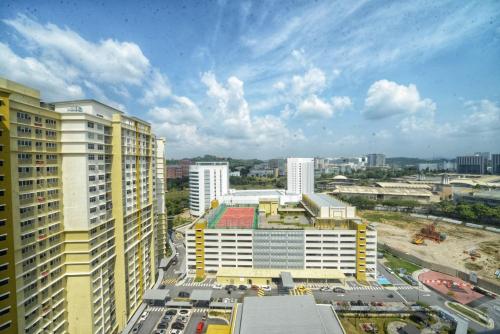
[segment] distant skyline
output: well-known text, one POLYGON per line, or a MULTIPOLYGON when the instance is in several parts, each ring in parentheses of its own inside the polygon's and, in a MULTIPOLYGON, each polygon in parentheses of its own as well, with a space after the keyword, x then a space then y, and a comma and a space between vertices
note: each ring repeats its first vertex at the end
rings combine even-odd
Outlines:
POLYGON ((151 122, 156 133, 167 138, 167 158, 181 158, 209 154, 228 157, 265 159, 282 156, 353 156, 380 152, 389 157, 449 158, 481 151, 500 152, 500 1, 421 1, 403 2, 381 1, 222 1, 158 2, 107 1, 94 5, 90 2, 5 0, 0 3, 0 76, 39 89, 45 101, 93 98, 151 122))

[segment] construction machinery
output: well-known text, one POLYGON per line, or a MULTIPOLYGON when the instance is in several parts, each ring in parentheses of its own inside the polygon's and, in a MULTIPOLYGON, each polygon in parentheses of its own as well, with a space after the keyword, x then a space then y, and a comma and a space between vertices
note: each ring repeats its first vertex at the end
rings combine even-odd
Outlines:
POLYGON ((425 243, 424 244, 424 239, 416 234, 413 238, 412 243, 418 245, 424 245, 425 243))
POLYGON ((481 253, 480 253, 475 246, 464 251, 464 254, 467 254, 470 258, 470 260, 474 261, 479 258, 481 257, 481 253))
POLYGON ((415 240, 420 239, 422 240, 422 244, 424 239, 427 239, 432 240, 438 243, 445 240, 446 239, 446 235, 447 234, 438 232, 436 229, 437 224, 435 222, 428 225, 421 229, 421 231, 415 235, 415 240))

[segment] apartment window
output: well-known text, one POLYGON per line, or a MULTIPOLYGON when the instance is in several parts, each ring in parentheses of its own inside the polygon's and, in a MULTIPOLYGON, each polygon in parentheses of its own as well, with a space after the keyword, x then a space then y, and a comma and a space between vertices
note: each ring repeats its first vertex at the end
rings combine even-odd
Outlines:
POLYGON ((31 141, 27 140, 18 140, 17 142, 19 147, 31 147, 32 145, 31 141))
POLYGON ((0 316, 2 316, 9 313, 10 311, 10 306, 9 306, 7 307, 6 307, 2 309, 0 309, 0 316))
POLYGON ((0 282, 0 286, 3 286, 8 284, 9 280, 9 278, 3 278, 5 279, 1 279, 0 282))
POLYGON ((89 154, 88 156, 88 160, 92 160, 91 161, 95 160, 95 155, 93 154, 89 154))
POLYGON ((56 123, 56 121, 52 119, 46 119, 45 123, 48 125, 55 125, 56 123))
POLYGON ((87 127, 90 128, 94 128, 94 123, 92 122, 87 122, 87 127))
POLYGON ((2 205, 4 204, 0 205, 0 212, 1 212, 5 211, 6 205, 2 205))
POLYGON ((10 328, 11 324, 11 323, 10 319, 9 321, 0 325, 0 331, 3 330, 10 328))
POLYGON ((6 225, 6 219, 1 219, 0 222, 0 227, 2 227, 6 225))
POLYGON ((88 145, 88 149, 92 149, 93 150, 95 148, 94 144, 90 143, 88 145))
POLYGON ((17 119, 20 120, 31 120, 31 116, 29 114, 21 112, 17 112, 17 119))
POLYGON ((90 132, 89 133, 88 131, 87 136, 89 139, 94 139, 94 133, 90 132))

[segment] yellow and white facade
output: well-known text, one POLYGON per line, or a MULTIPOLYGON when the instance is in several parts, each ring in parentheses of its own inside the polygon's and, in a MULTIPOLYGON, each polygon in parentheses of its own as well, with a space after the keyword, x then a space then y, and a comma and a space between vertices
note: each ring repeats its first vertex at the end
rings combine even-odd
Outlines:
POLYGON ((0 147, 0 333, 118 333, 142 301, 143 292, 153 285, 155 277, 155 255, 156 251, 154 235, 161 235, 156 230, 161 220, 158 215, 160 202, 156 203, 158 179, 165 176, 157 176, 157 145, 149 123, 125 115, 120 111, 93 100, 61 102, 49 105, 41 103, 38 91, 0 78, 0 100, 1 124, 0 147))
POLYGON ((0 156, 1 163, 0 172, 1 203, 0 212, 0 283, 0 333, 65 333, 68 325, 66 309, 64 239, 61 162, 61 148, 60 144, 61 128, 60 115, 46 108, 40 106, 39 92, 6 80, 0 79, 1 119, 2 126, 0 156))

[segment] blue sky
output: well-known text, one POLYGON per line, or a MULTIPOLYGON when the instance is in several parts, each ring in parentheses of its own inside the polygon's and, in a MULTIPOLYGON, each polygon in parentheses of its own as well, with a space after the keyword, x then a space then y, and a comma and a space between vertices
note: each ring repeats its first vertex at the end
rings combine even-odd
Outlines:
POLYGON ((94 98, 152 122, 157 133, 168 140, 168 155, 175 158, 209 154, 238 157, 323 156, 357 155, 381 151, 389 156, 448 157, 480 151, 500 151, 500 3, 496 1, 241 1, 151 2, 147 4, 123 1, 4 1, 0 3, 0 76, 38 88, 46 101, 94 98))

